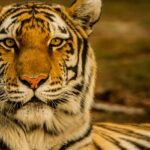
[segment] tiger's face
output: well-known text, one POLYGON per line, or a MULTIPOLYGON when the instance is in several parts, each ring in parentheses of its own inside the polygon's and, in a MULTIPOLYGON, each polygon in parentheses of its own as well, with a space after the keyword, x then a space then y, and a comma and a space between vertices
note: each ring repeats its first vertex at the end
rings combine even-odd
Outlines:
MULTIPOLYGON (((90 108, 84 107, 89 104, 88 96, 94 94, 90 92, 93 87, 95 75, 95 65, 94 56, 87 39, 88 39, 89 30, 90 28, 85 26, 86 18, 79 23, 77 14, 72 12, 75 9, 73 5, 70 9, 61 6, 42 3, 30 2, 32 3, 18 4, 5 7, 0 11, 0 78, 1 98, 0 106, 1 112, 5 114, 11 118, 24 123, 25 124, 34 124, 43 125, 57 118, 58 113, 78 114, 90 108)), ((99 18, 98 17, 92 22, 94 22, 99 18)))

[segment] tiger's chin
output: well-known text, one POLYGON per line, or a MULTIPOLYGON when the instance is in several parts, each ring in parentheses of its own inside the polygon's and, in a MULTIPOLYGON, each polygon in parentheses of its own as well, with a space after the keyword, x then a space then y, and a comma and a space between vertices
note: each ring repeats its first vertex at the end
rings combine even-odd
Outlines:
POLYGON ((46 124, 51 121, 53 115, 53 111, 51 110, 49 106, 43 103, 35 102, 31 103, 29 103, 24 106, 23 106, 14 113, 16 114, 12 114, 13 119, 17 120, 17 121, 22 123, 27 126, 37 126, 41 127, 45 124, 46 124))
POLYGON ((47 106, 43 104, 37 105, 39 104, 29 104, 25 106, 17 111, 14 117, 15 117, 15 119, 19 120, 25 124, 28 124, 41 125, 41 126, 45 123, 50 121, 53 115, 53 113, 51 109, 47 106))

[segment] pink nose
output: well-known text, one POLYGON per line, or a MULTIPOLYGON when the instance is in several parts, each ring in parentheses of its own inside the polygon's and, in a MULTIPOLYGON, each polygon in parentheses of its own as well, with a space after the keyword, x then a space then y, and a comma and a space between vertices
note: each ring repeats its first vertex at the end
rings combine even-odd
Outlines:
POLYGON ((40 75, 36 77, 35 78, 24 75, 25 76, 21 76, 20 78, 22 81, 23 82, 27 82, 30 86, 32 89, 37 89, 39 85, 39 84, 41 81, 45 81, 47 78, 47 76, 45 75, 40 75))

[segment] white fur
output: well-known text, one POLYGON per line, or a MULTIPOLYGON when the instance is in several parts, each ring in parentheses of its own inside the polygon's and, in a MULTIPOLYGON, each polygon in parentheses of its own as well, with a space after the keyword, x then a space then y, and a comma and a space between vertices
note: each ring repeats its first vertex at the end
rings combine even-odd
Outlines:
POLYGON ((84 17, 89 16, 90 16, 89 21, 88 23, 87 21, 87 25, 93 23, 98 20, 98 19, 100 16, 102 4, 101 0, 77 0, 77 1, 71 8, 73 12, 72 11, 73 15, 75 13, 79 19, 80 17, 81 21, 83 17, 84 20, 84 17))

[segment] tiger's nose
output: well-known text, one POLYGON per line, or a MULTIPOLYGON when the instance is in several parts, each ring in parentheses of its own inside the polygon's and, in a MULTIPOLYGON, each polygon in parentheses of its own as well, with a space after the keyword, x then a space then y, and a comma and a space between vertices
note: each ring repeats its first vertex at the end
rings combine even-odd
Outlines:
POLYGON ((46 79, 49 77, 46 75, 40 75, 36 77, 31 77, 24 75, 20 77, 20 80, 25 84, 29 86, 33 89, 37 89, 39 85, 46 81, 46 79))

